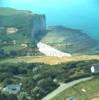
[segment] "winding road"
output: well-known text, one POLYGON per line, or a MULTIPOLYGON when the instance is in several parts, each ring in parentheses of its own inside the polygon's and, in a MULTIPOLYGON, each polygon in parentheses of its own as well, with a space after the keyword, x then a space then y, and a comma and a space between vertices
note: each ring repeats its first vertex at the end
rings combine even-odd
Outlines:
POLYGON ((89 80, 93 78, 94 77, 89 77, 87 78, 82 78, 78 80, 73 81, 68 83, 60 83, 60 86, 56 89, 50 93, 45 97, 41 100, 50 100, 57 95, 63 91, 81 82, 89 80))

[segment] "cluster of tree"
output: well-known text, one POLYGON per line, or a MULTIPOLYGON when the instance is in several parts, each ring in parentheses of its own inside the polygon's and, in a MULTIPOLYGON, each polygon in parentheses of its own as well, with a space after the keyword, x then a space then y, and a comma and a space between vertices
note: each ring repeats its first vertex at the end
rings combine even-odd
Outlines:
POLYGON ((6 52, 2 49, 0 51, 0 58, 6 58, 8 55, 8 53, 4 53, 6 52))
POLYGON ((16 57, 17 56, 17 52, 13 50, 12 50, 9 52, 5 52, 4 49, 0 49, 0 59, 6 58, 9 57, 16 57))
MULTIPOLYGON (((59 86, 58 83, 59 82, 67 82, 81 78, 90 76, 92 75, 90 69, 93 63, 94 64, 99 63, 99 61, 97 60, 85 60, 87 61, 82 61, 72 62, 56 65, 50 65, 39 63, 33 63, 29 64, 25 63, 7 64, 0 64, 0 82, 4 83, 5 84, 10 84, 14 82, 18 82, 17 83, 21 82, 23 84, 21 93, 22 92, 24 92, 31 96, 33 99, 34 100, 39 100, 50 92, 52 91, 59 86), (18 78, 20 79, 17 79, 18 78)), ((19 94, 18 96, 20 97, 19 94)))
POLYGON ((0 34, 4 35, 6 32, 5 28, 1 27, 0 28, 0 34))
POLYGON ((54 89, 58 87, 58 83, 57 85, 54 81, 53 83, 53 79, 51 77, 47 77, 49 78, 42 79, 37 82, 37 86, 31 90, 31 94, 32 96, 35 100, 39 100, 50 92, 54 90, 54 89))
MULTIPOLYGON (((34 56, 39 55, 40 55, 38 50, 35 44, 28 44, 28 47, 24 48, 25 49, 15 50, 11 50, 8 52, 7 53, 4 49, 0 49, 0 58, 14 57, 21 56, 25 56, 30 55, 31 56, 36 55, 34 56)), ((3 47, 3 45, 1 46, 0 47, 3 47)), ((13 46, 12 44, 11 46, 13 46)), ((6 45, 4 45, 4 46, 5 46, 6 45)))
POLYGON ((15 95, 11 95, 13 94, 9 95, 8 95, 0 93, 0 100, 18 100, 17 96, 15 95))

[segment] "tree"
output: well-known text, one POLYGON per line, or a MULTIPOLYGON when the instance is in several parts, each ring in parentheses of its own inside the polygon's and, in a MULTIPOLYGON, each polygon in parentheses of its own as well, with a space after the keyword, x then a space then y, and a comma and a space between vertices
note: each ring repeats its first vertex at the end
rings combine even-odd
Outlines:
POLYGON ((12 58, 13 57, 17 56, 17 52, 13 50, 12 51, 11 50, 9 54, 12 58))
POLYGON ((11 79, 7 78, 3 81, 3 83, 5 86, 13 83, 13 81, 11 79))
POLYGON ((18 100, 17 96, 15 95, 12 94, 8 95, 6 100, 18 100))
MULTIPOLYGON (((26 99, 28 95, 27 92, 20 92, 20 94, 18 96, 18 100, 28 100, 26 99)), ((13 98, 13 100, 14 100, 14 99, 13 98)))
POLYGON ((7 96, 5 94, 1 94, 0 92, 0 100, 7 100, 7 96))

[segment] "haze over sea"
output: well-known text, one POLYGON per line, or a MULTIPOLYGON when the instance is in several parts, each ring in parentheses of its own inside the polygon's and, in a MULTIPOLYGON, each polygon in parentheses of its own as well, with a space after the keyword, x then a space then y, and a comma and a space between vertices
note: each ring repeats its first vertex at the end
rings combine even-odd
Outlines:
POLYGON ((5 7, 12 7, 18 9, 31 10, 36 13, 46 14, 47 20, 47 25, 63 25, 67 27, 73 28, 80 29, 87 33, 94 38, 98 40, 99 40, 99 0, 0 0, 0 6, 5 7))

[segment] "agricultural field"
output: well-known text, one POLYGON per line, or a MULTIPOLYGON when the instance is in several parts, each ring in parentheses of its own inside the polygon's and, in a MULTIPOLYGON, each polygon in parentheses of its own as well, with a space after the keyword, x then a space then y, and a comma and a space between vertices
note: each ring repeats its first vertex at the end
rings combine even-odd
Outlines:
POLYGON ((11 63, 9 62, 13 63, 11 62, 15 63, 22 62, 31 63, 35 62, 48 64, 53 65, 63 63, 72 62, 70 61, 75 61, 90 60, 99 60, 99 56, 95 55, 74 55, 70 57, 61 57, 63 58, 54 57, 40 56, 26 56, 11 58, 6 59, 8 58, 4 59, 3 58, 0 62, 1 63, 11 63))

